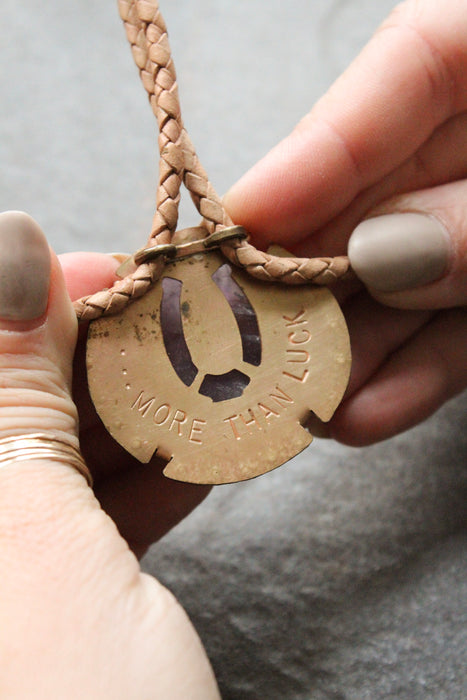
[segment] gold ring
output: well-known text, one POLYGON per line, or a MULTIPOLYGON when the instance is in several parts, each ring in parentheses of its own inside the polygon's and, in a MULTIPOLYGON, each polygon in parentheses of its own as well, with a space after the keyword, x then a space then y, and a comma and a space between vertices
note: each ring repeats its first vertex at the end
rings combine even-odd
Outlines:
POLYGON ((8 437, 0 439, 0 468, 10 465, 17 462, 44 459, 62 463, 71 466, 85 478, 91 488, 93 484, 92 477, 79 449, 70 442, 53 434, 41 433, 33 433, 8 437))

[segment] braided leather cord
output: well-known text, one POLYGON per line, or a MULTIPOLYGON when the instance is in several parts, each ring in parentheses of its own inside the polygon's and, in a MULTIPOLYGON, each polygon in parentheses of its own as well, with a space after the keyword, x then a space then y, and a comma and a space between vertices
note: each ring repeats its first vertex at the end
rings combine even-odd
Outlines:
MULTIPOLYGON (((156 211, 146 247, 169 243, 177 226, 181 184, 185 185, 203 219, 206 235, 233 225, 197 156, 194 147, 182 122, 176 77, 165 23, 156 0, 119 0, 119 10, 140 76, 159 126, 159 180, 156 199, 156 211)), ((282 258, 259 251, 245 240, 232 240, 221 245, 222 252, 232 263, 243 268, 254 277, 263 281, 296 284, 312 283, 322 285, 330 284, 348 272, 349 262, 346 256, 331 258, 282 258)), ((116 313, 124 309, 131 299, 141 297, 163 273, 164 259, 160 256, 157 260, 139 265, 135 272, 116 282, 112 288, 83 298, 74 303, 78 318, 85 321, 116 313)))

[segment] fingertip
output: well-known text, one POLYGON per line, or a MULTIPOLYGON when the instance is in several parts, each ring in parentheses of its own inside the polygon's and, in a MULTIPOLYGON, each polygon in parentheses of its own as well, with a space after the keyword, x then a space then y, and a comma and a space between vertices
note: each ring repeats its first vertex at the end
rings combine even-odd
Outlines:
POLYGON ((38 223, 26 213, 17 211, 7 211, 0 214, 0 314, 1 324, 19 323, 18 330, 26 330, 45 314, 48 303, 51 272, 51 257, 48 242, 38 223))
POLYGON ((59 259, 66 283, 67 288, 72 301, 88 295, 93 294, 101 290, 112 286, 116 279, 116 271, 121 263, 119 254, 108 254, 89 252, 75 252, 60 255, 59 259))
POLYGON ((361 183, 353 176, 354 167, 345 147, 333 131, 323 120, 319 121, 310 114, 293 129, 291 133, 273 148, 230 189, 225 198, 225 205, 235 222, 242 225, 253 234, 253 238, 264 247, 272 243, 278 243, 291 247, 301 242, 335 216, 349 204, 357 193, 361 183))
POLYGON ((403 308, 418 307, 424 297, 420 290, 441 279, 447 273, 452 256, 452 244, 445 226, 435 217, 422 212, 396 212, 367 219, 359 224, 351 235, 348 246, 348 253, 352 268, 375 299, 384 304, 403 308))
POLYGON ((322 179, 315 162, 317 129, 314 125, 305 128, 300 125, 270 150, 241 177, 230 189, 224 197, 224 205, 235 223, 243 225, 253 236, 255 240, 265 247, 272 243, 292 244, 309 232, 309 225, 316 213, 315 200, 317 193, 317 180, 322 179))
POLYGON ((227 192, 223 198, 223 205, 234 223, 243 226, 252 236, 256 244, 266 246, 272 241, 268 239, 271 234, 271 216, 269 212, 273 201, 269 194, 271 190, 271 183, 263 173, 263 161, 260 161, 243 175, 227 192))

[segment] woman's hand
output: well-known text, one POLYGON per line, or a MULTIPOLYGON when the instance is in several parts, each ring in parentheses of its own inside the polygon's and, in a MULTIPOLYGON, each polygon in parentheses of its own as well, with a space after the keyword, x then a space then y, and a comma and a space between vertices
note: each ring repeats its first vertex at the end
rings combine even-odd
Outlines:
POLYGON ((229 191, 224 201, 234 221, 247 227, 260 247, 275 241, 305 256, 345 254, 349 245, 351 262, 367 289, 337 289, 349 324, 353 353, 353 369, 346 398, 327 427, 328 435, 352 445, 368 444, 394 435, 418 423, 467 386, 467 3, 463 0, 449 0, 441 6, 437 0, 408 0, 397 7, 349 68, 289 136, 256 165, 229 191))
MULTIPOLYGON (((219 697, 210 666, 200 642, 187 617, 170 593, 152 577, 142 574, 137 561, 111 519, 102 509, 83 476, 66 461, 51 461, 45 456, 5 462, 2 454, 0 483, 0 688, 2 697, 23 700, 102 698, 142 700, 152 698, 209 699, 219 697)), ((58 259, 51 253, 41 230, 29 216, 18 213, 0 214, 0 439, 2 450, 15 444, 3 439, 41 433, 77 444, 77 411, 71 397, 72 363, 77 324, 58 259)), ((179 520, 200 498, 151 473, 149 466, 143 479, 133 470, 134 489, 125 471, 131 467, 111 451, 92 419, 82 414, 91 438, 86 447, 90 466, 108 504, 119 515, 119 524, 141 546, 179 520), (136 517, 125 513, 122 489, 128 488, 128 511, 139 511, 147 531, 143 536, 135 527, 136 517), (142 480, 150 493, 142 499, 142 480)), ((106 263, 102 259, 90 278, 100 285, 105 275, 106 263)), ((79 271, 82 279, 89 268, 79 271)))

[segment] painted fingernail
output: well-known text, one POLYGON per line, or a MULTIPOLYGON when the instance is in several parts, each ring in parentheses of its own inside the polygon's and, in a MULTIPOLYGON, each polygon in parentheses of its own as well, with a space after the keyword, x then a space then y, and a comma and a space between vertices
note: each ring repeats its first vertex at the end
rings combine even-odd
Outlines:
POLYGON ((348 253, 352 267, 358 276, 366 286, 382 292, 392 292, 408 290, 433 282, 440 278, 447 268, 451 251, 451 245, 448 233, 442 224, 435 218, 424 214, 414 213, 397 213, 372 218, 364 221, 357 226, 349 240, 348 253))
POLYGON ((0 214, 0 319, 12 321, 28 321, 39 318, 47 310, 51 263, 49 247, 44 234, 38 224, 28 215, 22 212, 10 211, 0 214))

